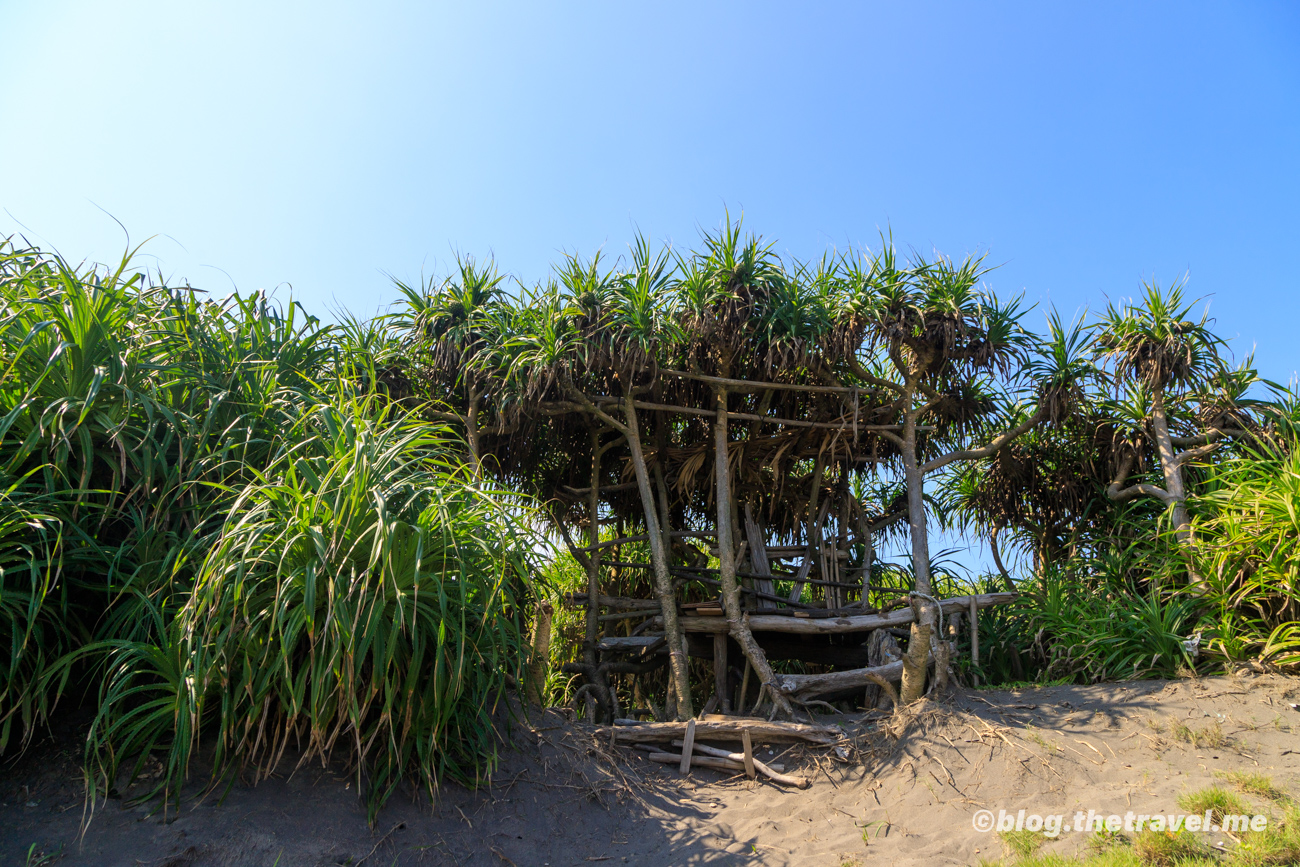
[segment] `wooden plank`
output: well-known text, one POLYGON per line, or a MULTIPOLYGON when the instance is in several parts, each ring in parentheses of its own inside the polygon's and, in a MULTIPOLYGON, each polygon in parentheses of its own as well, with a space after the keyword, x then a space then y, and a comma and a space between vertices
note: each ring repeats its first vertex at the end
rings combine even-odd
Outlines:
POLYGON ((686 729, 683 741, 681 758, 679 766, 679 772, 683 774, 688 774, 692 760, 692 753, 694 744, 696 729, 696 721, 692 719, 687 721, 686 729))
POLYGON ((795 578, 794 585, 789 595, 788 600, 791 604, 798 602, 802 594, 803 587, 809 576, 813 560, 810 547, 805 552, 803 561, 795 578))
POLYGON ((751 736, 748 728, 742 730, 743 761, 747 778, 754 779, 756 774, 755 770, 751 736))

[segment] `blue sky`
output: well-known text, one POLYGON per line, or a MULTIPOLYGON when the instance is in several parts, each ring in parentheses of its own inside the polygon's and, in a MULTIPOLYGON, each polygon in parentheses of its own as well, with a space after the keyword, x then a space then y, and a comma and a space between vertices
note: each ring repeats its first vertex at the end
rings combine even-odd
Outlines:
POLYGON ((1271 378, 1286 380, 1300 367, 1296 260, 1300 247, 1300 3, 1271 3, 459 3, 93 2, 0 0, 0 233, 19 232, 74 259, 113 260, 125 242, 116 217, 145 248, 152 265, 216 293, 289 285, 310 310, 372 312, 396 298, 388 274, 408 280, 445 270, 454 253, 495 254, 502 267, 531 283, 564 251, 621 251, 638 227, 651 237, 689 246, 729 208, 791 255, 813 258, 830 245, 873 244, 887 226, 901 244, 958 255, 983 251, 1002 266, 989 277, 993 288, 1073 311, 1134 293, 1144 277, 1167 283, 1189 272, 1191 293, 1210 297, 1219 328, 1271 378))
POLYGON ((901 244, 959 255, 975 250, 1004 265, 989 278, 993 287, 1072 310, 1134 292, 1143 277, 1168 282, 1189 271, 1193 294, 1210 296, 1219 327, 1243 351, 1256 344, 1265 373, 1285 380, 1299 365, 1294 255, 1300 247, 1300 6, 1293 3, 1170 4, 500 4, 33 2, 0 0, 6 25, 0 29, 0 233, 21 232, 74 258, 113 259, 124 244, 115 216, 145 247, 165 273, 217 292, 287 285, 313 310, 339 303, 363 314, 394 298, 387 274, 409 279, 445 269, 454 252, 494 253, 504 268, 532 282, 565 250, 621 252, 637 227, 654 237, 689 246, 729 208, 794 256, 813 257, 830 245, 873 242, 887 225, 901 244))

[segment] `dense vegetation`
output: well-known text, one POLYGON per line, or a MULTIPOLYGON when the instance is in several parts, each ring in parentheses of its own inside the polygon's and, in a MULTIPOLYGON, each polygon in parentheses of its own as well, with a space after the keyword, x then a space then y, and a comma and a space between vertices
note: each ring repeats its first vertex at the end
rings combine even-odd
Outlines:
MULTIPOLYGON (((640 241, 625 261, 568 259, 540 286, 511 286, 493 265, 464 260, 448 279, 407 288, 391 315, 330 325, 260 294, 215 301, 188 287, 169 287, 131 268, 75 268, 57 257, 6 242, 0 261, 0 752, 17 749, 57 711, 90 708, 86 756, 92 791, 108 791, 155 759, 164 765, 157 789, 174 796, 200 746, 212 745, 216 778, 268 772, 289 746, 310 758, 346 757, 375 811, 404 778, 431 790, 442 779, 475 780, 492 761, 495 719, 528 664, 528 626, 540 600, 556 610, 544 697, 569 702, 583 681, 560 672, 563 664, 592 664, 594 621, 563 607, 562 594, 598 585, 621 594, 654 596, 665 577, 559 555, 535 564, 567 521, 585 525, 591 539, 638 530, 649 536, 638 556, 670 564, 703 556, 608 503, 656 504, 650 482, 673 489, 663 528, 712 509, 720 486, 734 483, 777 536, 805 533, 808 498, 784 498, 785 479, 823 493, 870 594, 1017 587, 1021 600, 981 616, 981 668, 958 659, 960 676, 981 682, 1167 676, 1240 664, 1300 669, 1300 607, 1296 586, 1300 467, 1291 394, 1237 365, 1180 287, 1158 289, 1071 326, 1050 315, 1044 336, 1034 332, 1018 299, 997 299, 978 260, 900 259, 891 248, 793 263, 730 224, 693 254, 655 253, 640 241), (684 447, 711 430, 636 419, 635 401, 722 401, 720 411, 809 420, 841 417, 840 403, 815 397, 718 397, 707 385, 663 387, 657 371, 852 389, 854 415, 870 406, 881 429, 832 442, 791 436, 765 453, 762 474, 729 481, 684 447), (929 531, 938 524, 990 542, 999 571, 967 576, 929 553, 929 531), (592 510, 578 491, 596 476, 619 497, 592 510), (909 541, 912 557, 888 563, 875 550, 888 537, 909 541)), ((607 681, 616 706, 665 706, 670 676, 684 676, 678 710, 699 706, 701 675, 684 671, 607 681)), ((759 443, 753 422, 722 431, 722 448, 759 443)), ((779 590, 805 600, 814 588, 787 582, 779 590)))
POLYGON ((202 737, 215 739, 216 775, 269 771, 289 744, 308 758, 333 754, 349 759, 376 809, 406 774, 430 788, 442 777, 474 780, 493 755, 492 716, 506 684, 519 673, 531 554, 521 501, 477 484, 454 434, 377 394, 365 326, 325 327, 292 304, 278 306, 262 295, 213 302, 193 290, 151 284, 141 273, 73 268, 59 258, 10 246, 0 249, 0 336, 4 361, 0 392, 0 559, 0 750, 29 737, 58 699, 73 704, 88 689, 95 712, 87 743, 88 772, 99 791, 113 788, 124 760, 136 771, 149 756, 164 762, 159 787, 175 794, 202 737))

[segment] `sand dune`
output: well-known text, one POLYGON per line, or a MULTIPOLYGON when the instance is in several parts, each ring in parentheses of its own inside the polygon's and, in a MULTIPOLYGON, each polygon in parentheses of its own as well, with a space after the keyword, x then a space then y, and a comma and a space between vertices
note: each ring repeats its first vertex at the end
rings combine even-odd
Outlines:
MULTIPOLYGON (((1177 795, 1214 783, 1216 773, 1245 770, 1270 774, 1276 784, 1300 795, 1300 679, 1271 675, 1227 677, 1001 691, 962 691, 941 701, 924 702, 906 717, 866 716, 820 717, 844 726, 848 740, 840 751, 757 745, 758 755, 813 779, 810 789, 794 790, 702 769, 682 778, 674 767, 651 763, 633 749, 611 750, 588 729, 552 713, 517 729, 491 784, 476 792, 446 785, 435 807, 396 795, 372 831, 346 773, 313 766, 217 797, 184 803, 179 815, 166 816, 108 801, 78 841, 82 799, 74 747, 40 744, 0 775, 0 864, 23 864, 32 845, 67 865, 385 865, 759 864, 766 865, 969 864, 1004 854, 998 835, 973 828, 976 811, 1060 815, 1072 824, 1076 814, 1174 814, 1177 795)), ((1087 835, 1066 831, 1048 846, 1068 853, 1081 848, 1087 835)))

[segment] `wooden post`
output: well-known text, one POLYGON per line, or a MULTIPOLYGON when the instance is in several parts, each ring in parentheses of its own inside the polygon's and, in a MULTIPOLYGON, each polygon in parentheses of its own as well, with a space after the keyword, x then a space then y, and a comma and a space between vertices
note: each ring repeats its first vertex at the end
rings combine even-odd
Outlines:
POLYGON ((749 729, 742 730, 743 756, 743 760, 747 777, 754 780, 756 774, 754 764, 751 735, 749 729))
POLYGON ((715 693, 718 698, 722 713, 731 713, 731 702, 727 687, 728 680, 727 665, 728 649, 727 645, 728 637, 725 633, 715 633, 713 637, 713 662, 715 681, 715 693))
MULTIPOLYGON (((746 502, 744 509, 745 535, 749 545, 751 569, 753 573, 760 576, 770 576, 771 572, 766 549, 766 534, 753 518, 750 504, 746 502)), ((767 594, 774 594, 772 579, 755 578, 753 582, 754 589, 767 594)), ((759 598, 757 606, 759 609, 775 607, 771 601, 759 598)))
POLYGON ((683 741, 681 761, 679 767, 679 772, 683 774, 688 774, 691 763, 691 757, 694 744, 696 720, 692 718, 687 721, 686 730, 683 741))
POLYGON ((971 638, 972 674, 974 685, 979 685, 979 676, 978 672, 980 667, 978 608, 973 596, 970 603, 969 614, 971 638))
POLYGON ((528 700, 540 705, 544 705, 546 680, 549 663, 549 654, 551 639, 553 610, 550 601, 543 599, 538 602, 536 611, 532 643, 532 651, 528 675, 527 690, 528 700))
POLYGON ((739 694, 735 710, 738 714, 743 715, 745 710, 748 687, 751 671, 751 662, 746 657, 740 688, 739 694))

